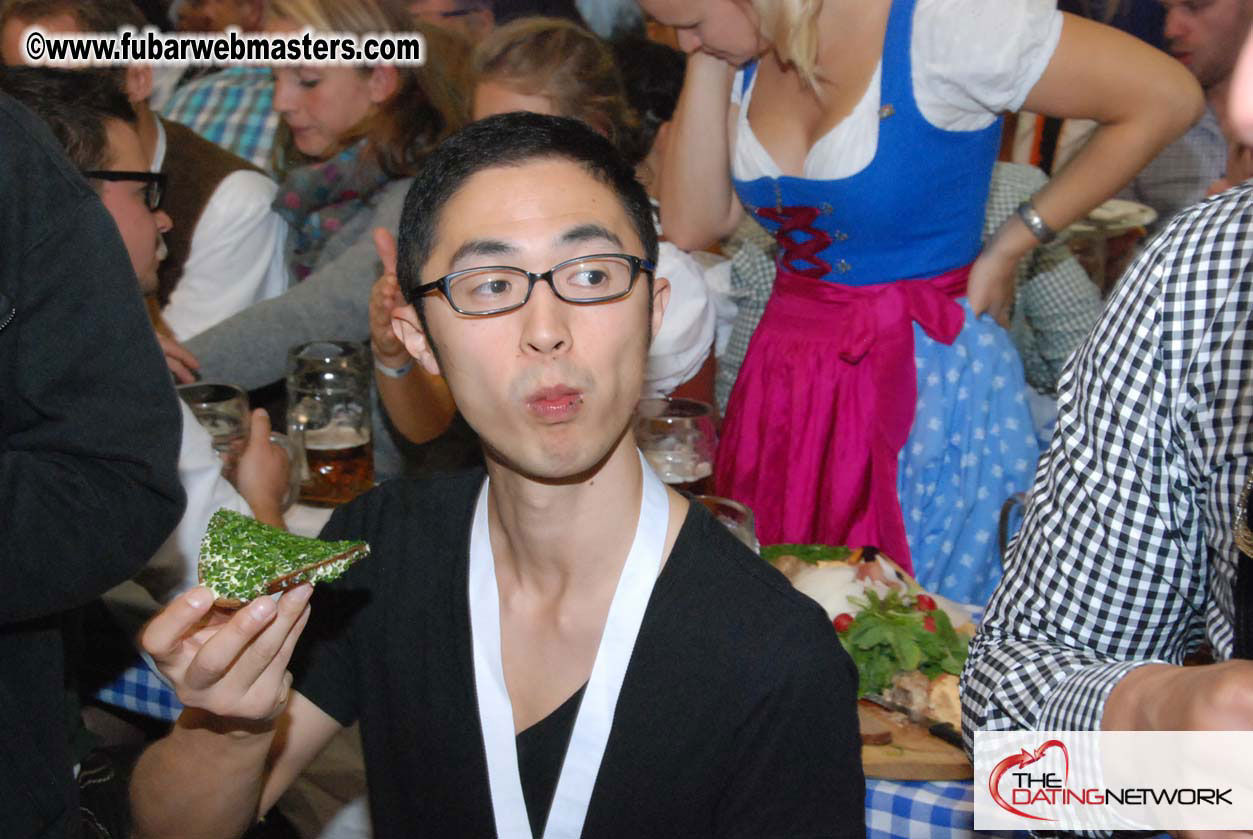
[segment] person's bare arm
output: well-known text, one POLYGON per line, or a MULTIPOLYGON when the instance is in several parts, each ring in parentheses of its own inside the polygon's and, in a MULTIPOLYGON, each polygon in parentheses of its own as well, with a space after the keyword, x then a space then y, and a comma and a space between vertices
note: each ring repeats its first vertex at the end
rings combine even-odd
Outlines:
MULTIPOLYGON (((1057 117, 1093 119, 1100 124, 1087 145, 1033 198, 1034 207, 1048 226, 1058 232, 1080 218, 1128 183, 1166 145, 1178 137, 1203 114, 1204 102, 1199 85, 1189 71, 1172 58, 1115 29, 1066 14, 1060 40, 1050 62, 1024 103, 1025 110, 1057 117)), ((1039 243, 1016 214, 1001 225, 973 266, 969 286, 969 301, 976 315, 988 310, 1005 324, 1013 296, 1012 277, 1017 261, 1039 243)))
POLYGON ((1233 660, 1218 664, 1188 667, 1159 663, 1146 664, 1129 672, 1114 687, 1106 701, 1101 723, 1103 730, 1253 730, 1253 661, 1233 660))
POLYGON ((413 443, 424 443, 442 434, 452 421, 456 408, 452 395, 442 377, 430 374, 417 365, 393 330, 391 316, 395 307, 405 305, 396 276, 396 242, 385 228, 375 228, 374 239, 384 273, 372 288, 370 303, 371 348, 377 362, 395 370, 413 364, 408 373, 399 378, 386 375, 376 369, 375 378, 380 397, 388 417, 397 430, 413 443))
POLYGON ((728 235, 735 229, 742 211, 733 189, 730 167, 730 139, 734 126, 731 118, 730 99, 734 68, 722 60, 701 52, 689 55, 683 88, 671 123, 669 144, 658 185, 662 228, 668 240, 684 250, 699 250, 728 235))
POLYGON ((212 592, 200 586, 172 601, 143 631, 140 643, 174 685, 185 709, 170 734, 149 748, 139 759, 131 781, 131 800, 136 838, 218 839, 239 836, 266 810, 339 729, 338 723, 291 689, 291 676, 285 668, 307 619, 311 586, 303 585, 285 594, 278 602, 263 596, 233 614, 214 609, 212 592))

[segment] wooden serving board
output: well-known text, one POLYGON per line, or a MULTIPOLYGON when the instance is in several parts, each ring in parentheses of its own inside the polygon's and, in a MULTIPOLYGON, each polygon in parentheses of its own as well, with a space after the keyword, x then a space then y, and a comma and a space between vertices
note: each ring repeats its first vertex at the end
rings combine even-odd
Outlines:
POLYGON ((863 768, 866 777, 899 780, 967 780, 973 777, 972 765, 962 750, 933 736, 924 728, 904 716, 864 701, 859 703, 859 717, 891 730, 892 742, 887 745, 862 745, 863 768))

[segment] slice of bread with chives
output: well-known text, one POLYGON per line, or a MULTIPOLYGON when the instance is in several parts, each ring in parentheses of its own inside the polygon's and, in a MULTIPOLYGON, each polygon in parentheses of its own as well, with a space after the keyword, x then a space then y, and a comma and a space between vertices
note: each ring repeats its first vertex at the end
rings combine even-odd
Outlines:
POLYGON ((340 576, 354 563, 369 554, 369 547, 365 542, 337 541, 333 542, 299 536, 270 526, 231 510, 219 509, 212 517, 201 543, 198 564, 199 583, 213 590, 219 608, 237 609, 258 597, 283 591, 305 582, 330 581, 340 576))

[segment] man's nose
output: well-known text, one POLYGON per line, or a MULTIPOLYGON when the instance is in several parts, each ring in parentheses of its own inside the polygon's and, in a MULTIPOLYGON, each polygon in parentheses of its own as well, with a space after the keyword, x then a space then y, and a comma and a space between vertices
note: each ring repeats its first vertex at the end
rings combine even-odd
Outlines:
POLYGON ((1174 5, 1167 10, 1164 32, 1165 39, 1169 42, 1175 42, 1185 37, 1190 30, 1190 22, 1189 13, 1180 6, 1174 5))
POLYGON ((158 229, 161 233, 165 233, 172 229, 173 225, 171 217, 163 210, 157 210, 152 212, 158 229))
POLYGON ((567 317, 572 306, 560 300, 546 282, 537 282, 528 301, 519 312, 523 319, 521 347, 524 354, 551 355, 568 351, 571 344, 571 336, 568 328, 567 317))

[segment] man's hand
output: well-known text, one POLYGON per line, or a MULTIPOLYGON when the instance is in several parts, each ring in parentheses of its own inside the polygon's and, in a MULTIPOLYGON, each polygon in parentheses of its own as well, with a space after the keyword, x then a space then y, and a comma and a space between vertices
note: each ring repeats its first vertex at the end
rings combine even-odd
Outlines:
POLYGON ((1253 730, 1253 661, 1233 660, 1216 664, 1187 667, 1162 664, 1147 664, 1131 671, 1116 684, 1106 703, 1102 724, 1104 730, 1253 730))
POLYGON ((199 369, 200 365, 198 359, 172 336, 165 335, 158 331, 156 336, 165 356, 167 365, 179 383, 184 384, 196 381, 195 371, 199 369))
MULTIPOLYGON (((1147 730, 1170 731, 1207 730, 1253 730, 1253 661, 1232 660, 1217 664, 1185 667, 1163 664, 1146 664, 1131 671, 1116 684, 1106 703, 1102 723, 1102 730, 1147 730)), ((1253 831, 1184 831, 1169 832, 1180 839, 1218 839, 1222 837, 1253 837, 1253 831)))
POLYGON ((383 265, 383 274, 372 287, 369 309, 372 348, 376 359, 385 366, 398 368, 412 361, 411 356, 394 332, 392 325, 392 313, 395 308, 407 305, 400 291, 396 274, 396 243, 390 232, 381 227, 374 230, 374 240, 379 257, 383 265))
POLYGON ((173 601, 145 626, 139 641, 173 685, 181 702, 189 708, 201 709, 247 732, 271 726, 287 705, 292 678, 286 669, 296 642, 307 621, 312 585, 304 584, 285 593, 277 603, 269 596, 261 597, 234 613, 213 607, 214 594, 206 587, 196 587, 173 601))
POLYGON ((282 506, 289 486, 290 464, 286 451, 269 440, 271 428, 268 413, 263 409, 256 409, 252 412, 247 443, 239 457, 233 475, 233 483, 240 494, 247 502, 258 520, 273 526, 283 527, 282 506))

